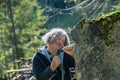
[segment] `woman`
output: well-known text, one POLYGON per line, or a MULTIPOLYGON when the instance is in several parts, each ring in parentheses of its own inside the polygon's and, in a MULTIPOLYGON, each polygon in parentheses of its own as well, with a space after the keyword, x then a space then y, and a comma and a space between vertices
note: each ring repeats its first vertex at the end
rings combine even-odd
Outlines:
POLYGON ((54 28, 56 29, 53 29, 46 33, 42 38, 42 40, 48 45, 44 47, 39 49, 38 50, 34 56, 33 59, 32 67, 33 73, 36 79, 39 80, 76 80, 75 73, 75 62, 73 56, 74 52, 74 48, 70 46, 69 38, 67 34, 63 29, 59 28, 54 28))

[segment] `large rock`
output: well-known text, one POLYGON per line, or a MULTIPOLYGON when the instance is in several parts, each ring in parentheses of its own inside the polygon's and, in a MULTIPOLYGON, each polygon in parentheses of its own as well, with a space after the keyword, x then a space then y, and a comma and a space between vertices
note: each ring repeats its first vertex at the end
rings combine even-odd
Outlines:
POLYGON ((89 20, 85 19, 81 20, 71 32, 72 37, 74 41, 76 44, 75 56, 76 62, 77 74, 78 80, 120 80, 120 12, 112 12, 114 13, 107 14, 100 17, 94 20, 89 20))

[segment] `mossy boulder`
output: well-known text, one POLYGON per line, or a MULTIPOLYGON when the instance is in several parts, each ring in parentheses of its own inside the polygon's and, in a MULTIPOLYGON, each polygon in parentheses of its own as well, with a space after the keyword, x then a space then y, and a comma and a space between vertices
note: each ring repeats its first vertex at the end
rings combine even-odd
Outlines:
POLYGON ((75 55, 76 65, 77 71, 76 69, 77 73, 78 80, 120 80, 120 12, 114 12, 107 14, 103 15, 100 17, 93 20, 84 19, 79 22, 71 32, 72 38, 76 44, 75 55))

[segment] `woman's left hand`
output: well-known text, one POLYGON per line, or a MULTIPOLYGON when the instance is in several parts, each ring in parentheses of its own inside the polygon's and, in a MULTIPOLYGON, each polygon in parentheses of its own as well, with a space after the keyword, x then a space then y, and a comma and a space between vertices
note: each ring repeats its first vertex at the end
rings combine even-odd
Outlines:
POLYGON ((61 49, 69 55, 72 56, 74 55, 74 48, 71 46, 65 46, 61 49))

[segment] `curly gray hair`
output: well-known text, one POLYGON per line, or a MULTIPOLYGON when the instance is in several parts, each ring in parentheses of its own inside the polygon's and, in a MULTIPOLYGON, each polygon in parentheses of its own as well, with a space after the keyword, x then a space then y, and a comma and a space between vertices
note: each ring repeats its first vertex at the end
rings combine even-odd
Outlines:
POLYGON ((53 29, 52 29, 43 36, 42 39, 46 44, 51 44, 55 42, 60 36, 65 35, 66 36, 66 40, 65 41, 64 46, 70 45, 70 41, 68 36, 66 32, 64 32, 66 31, 60 28, 55 28, 53 29))

